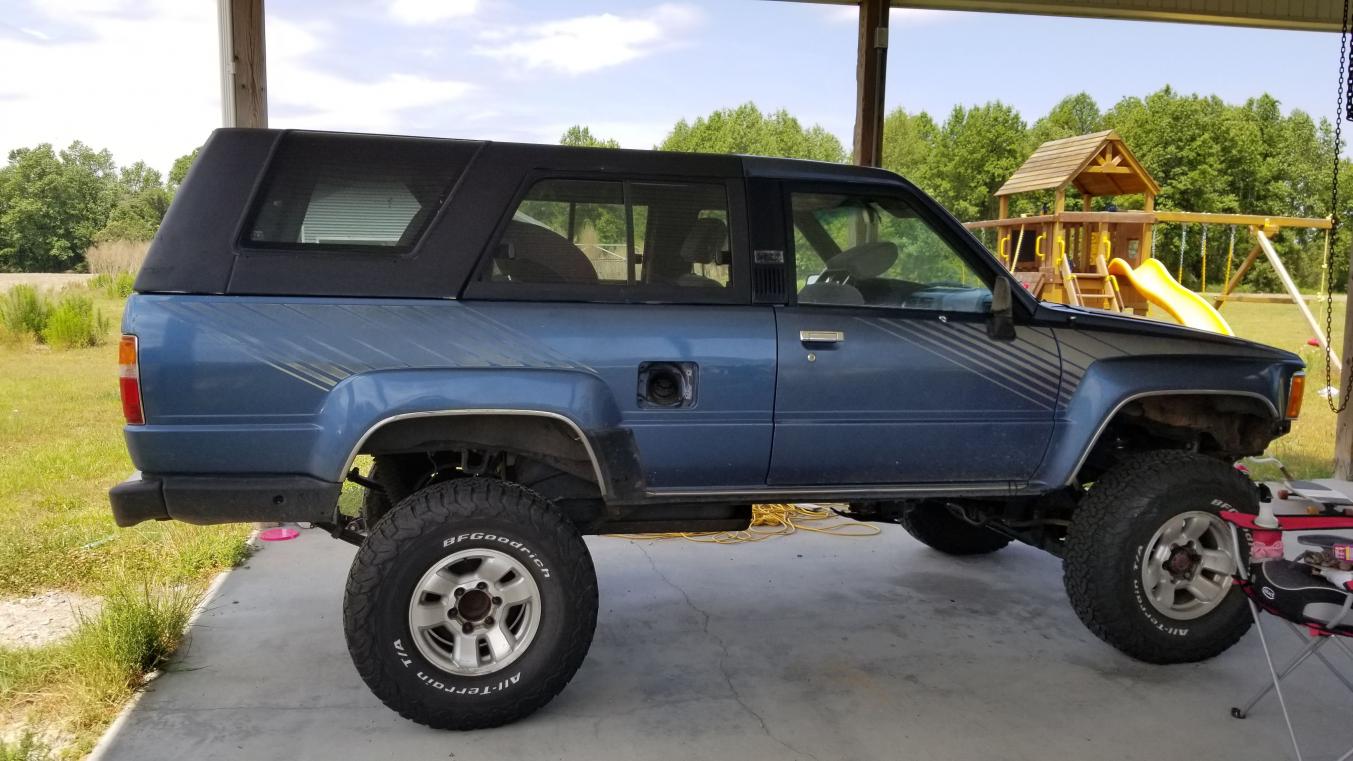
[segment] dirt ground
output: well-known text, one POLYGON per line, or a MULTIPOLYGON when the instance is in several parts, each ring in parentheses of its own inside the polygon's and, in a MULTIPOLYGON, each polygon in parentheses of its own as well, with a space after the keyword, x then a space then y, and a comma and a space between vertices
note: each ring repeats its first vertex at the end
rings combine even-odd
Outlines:
POLYGON ((83 283, 92 278, 91 274, 22 273, 21 273, 0 273, 0 291, 6 290, 14 285, 23 284, 30 284, 46 289, 58 290, 70 284, 83 283))
POLYGON ((0 598, 0 646, 11 647, 30 647, 43 645, 58 640, 75 630, 81 613, 88 618, 97 615, 100 603, 98 599, 63 591, 50 591, 20 598, 0 598))

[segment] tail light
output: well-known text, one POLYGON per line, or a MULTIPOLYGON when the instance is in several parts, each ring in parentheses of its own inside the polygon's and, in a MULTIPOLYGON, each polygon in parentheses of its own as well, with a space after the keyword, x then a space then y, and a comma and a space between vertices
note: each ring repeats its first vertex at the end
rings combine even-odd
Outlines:
POLYGON ((1288 419, 1295 419, 1299 417, 1303 401, 1305 376, 1303 372, 1299 372, 1290 377, 1285 416, 1288 419))
POLYGON ((140 425, 145 423, 139 376, 138 341, 135 335, 124 335, 120 338, 118 353, 119 365, 119 382, 123 413, 127 424, 140 425))

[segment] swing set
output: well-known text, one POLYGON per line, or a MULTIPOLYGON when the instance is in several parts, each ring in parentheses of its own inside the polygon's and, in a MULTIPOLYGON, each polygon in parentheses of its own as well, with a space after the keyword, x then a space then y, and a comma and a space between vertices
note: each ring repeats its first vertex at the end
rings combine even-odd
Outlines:
POLYGON ((1223 288, 1213 300, 1212 308, 1220 310, 1262 254, 1273 268, 1291 301, 1298 307, 1320 347, 1336 370, 1342 369, 1337 354, 1330 349, 1328 339, 1273 245, 1272 239, 1287 227, 1320 229, 1324 231, 1324 253, 1317 296, 1323 298, 1330 288, 1328 266, 1332 221, 1328 218, 1259 217, 1254 215, 1208 214, 1164 212, 1157 215, 1160 222, 1181 222, 1181 244, 1177 278, 1182 281, 1184 253, 1187 239, 1188 223, 1197 222, 1201 225, 1200 270, 1200 291, 1207 292, 1207 234, 1209 225, 1228 225, 1229 231, 1223 288), (1238 267, 1233 269, 1235 257, 1236 230, 1238 226, 1246 226, 1255 242, 1238 267))
MULTIPOLYGON (((1155 210, 1155 200, 1161 189, 1114 130, 1044 142, 997 191, 998 218, 967 223, 965 227, 985 237, 992 230, 990 247, 1023 286, 1040 299, 1144 315, 1152 304, 1185 325, 1231 335, 1233 331, 1218 311, 1263 254, 1276 272, 1291 300, 1298 306, 1323 350, 1337 369, 1339 361, 1271 242, 1285 228, 1324 229, 1328 250, 1331 219, 1155 210), (1200 291, 1207 291, 1208 228, 1229 227, 1224 289, 1212 303, 1181 285, 1189 225, 1200 225, 1201 255, 1200 291), (1181 224, 1180 258, 1174 276, 1154 255, 1154 226, 1159 223, 1181 224), (1051 190, 1054 202, 1038 215, 1009 216, 1012 195, 1051 190), (1093 198, 1138 195, 1143 199, 1141 211, 1093 210, 1093 198), (1234 267, 1236 229, 1246 227, 1256 242, 1238 267, 1234 267), (1081 197, 1081 211, 1067 210, 1067 190, 1074 187, 1081 197)), ((1328 275, 1322 267, 1322 292, 1329 290, 1328 275)))

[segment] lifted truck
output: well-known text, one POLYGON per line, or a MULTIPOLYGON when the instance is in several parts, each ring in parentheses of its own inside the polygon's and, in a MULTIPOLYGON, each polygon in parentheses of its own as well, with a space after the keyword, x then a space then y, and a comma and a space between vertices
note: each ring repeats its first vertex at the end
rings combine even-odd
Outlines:
POLYGON ((140 474, 110 492, 119 526, 150 520, 311 522, 360 545, 347 582, 343 620, 353 664, 373 691, 396 712, 432 727, 467 729, 499 725, 532 713, 565 687, 590 647, 599 600, 585 533, 743 529, 755 502, 827 501, 857 520, 900 523, 913 537, 946 554, 992 553, 1016 539, 1064 558, 1066 593, 1083 622, 1104 641, 1140 660, 1166 664, 1210 658, 1237 642, 1251 622, 1232 572, 1220 510, 1256 511, 1258 490, 1233 465, 1288 431, 1299 410, 1303 363, 1293 354, 1250 342, 1124 316, 1035 301, 957 221, 905 179, 878 169, 773 159, 290 131, 226 129, 212 135, 164 220, 125 312, 120 358, 126 442, 140 474), (360 517, 339 514, 338 494, 348 477, 369 488, 360 517), (366 477, 353 470, 358 455, 375 457, 366 477))

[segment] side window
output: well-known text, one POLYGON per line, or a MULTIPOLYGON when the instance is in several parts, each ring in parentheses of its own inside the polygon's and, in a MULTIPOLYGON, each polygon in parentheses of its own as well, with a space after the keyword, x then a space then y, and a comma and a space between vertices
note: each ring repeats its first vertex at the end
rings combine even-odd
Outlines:
POLYGON ((624 284, 628 282, 628 231, 622 183, 605 181, 545 180, 534 185, 512 217, 495 257, 492 276, 494 280, 537 283, 624 284))
POLYGON ((401 141, 379 140, 358 136, 293 134, 285 137, 270 165, 240 243, 247 248, 365 252, 395 254, 410 251, 444 200, 450 187, 464 167, 463 151, 449 141, 415 140, 401 141))
POLYGON ((798 297, 800 304, 849 305, 981 313, 989 309, 990 292, 986 284, 943 237, 908 202, 896 197, 838 194, 794 193, 791 198, 798 297))
POLYGON ((724 289, 731 283, 727 193, 722 185, 710 183, 672 183, 608 180, 545 179, 533 185, 512 215, 487 269, 480 279, 499 283, 621 286, 658 291, 675 288, 724 289))

